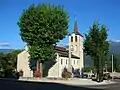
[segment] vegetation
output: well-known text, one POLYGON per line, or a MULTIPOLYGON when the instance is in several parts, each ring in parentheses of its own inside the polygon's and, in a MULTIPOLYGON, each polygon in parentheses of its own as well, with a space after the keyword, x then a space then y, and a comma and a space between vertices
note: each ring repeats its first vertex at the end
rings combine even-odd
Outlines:
POLYGON ((5 54, 1 53, 0 54, 0 76, 6 76, 4 77, 11 76, 15 73, 15 72, 17 68, 17 55, 23 50, 14 50, 10 52, 5 54))
POLYGON ((66 79, 66 81, 69 77, 70 79, 72 74, 65 68, 64 69, 62 73, 62 77, 66 79))
POLYGON ((29 48, 28 47, 28 51, 30 55, 30 60, 36 60, 37 64, 36 63, 37 68, 36 68, 42 75, 42 63, 43 63, 48 60, 51 60, 55 58, 55 49, 56 43, 63 39, 68 33, 68 15, 66 11, 64 10, 63 6, 58 6, 46 4, 40 4, 38 5, 31 5, 27 8, 29 9, 24 10, 18 22, 18 25, 20 29, 20 35, 23 41, 26 42, 29 48))
POLYGON ((84 49, 85 53, 88 55, 90 55, 94 63, 94 66, 96 70, 97 78, 98 81, 102 81, 103 73, 103 67, 105 64, 105 62, 107 59, 108 54, 109 50, 109 44, 107 40, 107 29, 105 25, 101 25, 97 22, 99 21, 95 21, 92 27, 90 27, 90 29, 88 33, 89 34, 85 34, 84 49))
POLYGON ((88 66, 90 67, 85 67, 84 70, 84 72, 91 72, 91 70, 94 71, 94 67, 92 66, 88 66))

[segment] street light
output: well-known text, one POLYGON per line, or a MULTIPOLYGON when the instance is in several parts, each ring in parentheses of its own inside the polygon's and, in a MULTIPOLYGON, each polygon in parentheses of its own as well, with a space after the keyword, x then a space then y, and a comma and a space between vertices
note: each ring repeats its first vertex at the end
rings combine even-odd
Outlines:
POLYGON ((112 55, 112 81, 113 79, 113 53, 112 55))

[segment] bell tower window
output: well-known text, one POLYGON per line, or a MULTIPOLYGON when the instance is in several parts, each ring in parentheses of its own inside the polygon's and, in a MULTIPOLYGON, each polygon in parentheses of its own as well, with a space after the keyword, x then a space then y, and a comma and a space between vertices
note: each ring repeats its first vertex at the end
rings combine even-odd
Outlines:
POLYGON ((71 36, 71 42, 73 42, 73 36, 71 36))
POLYGON ((75 42, 77 42, 77 36, 75 36, 75 42))

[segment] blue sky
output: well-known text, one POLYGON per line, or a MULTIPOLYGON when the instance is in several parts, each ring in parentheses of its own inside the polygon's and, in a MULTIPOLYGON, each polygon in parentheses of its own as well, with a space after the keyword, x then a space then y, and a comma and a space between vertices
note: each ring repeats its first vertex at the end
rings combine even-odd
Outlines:
MULTIPOLYGON (((24 48, 25 43, 23 43, 19 34, 19 28, 17 25, 18 20, 21 15, 22 11, 27 8, 30 4, 49 3, 57 5, 64 5, 65 8, 69 14, 70 18, 69 29, 70 32, 72 32, 74 23, 74 15, 76 14, 78 24, 79 32, 82 34, 87 33, 89 29, 89 28, 93 23, 94 20, 97 19, 99 20, 101 24, 105 24, 108 28, 109 29, 108 34, 108 39, 111 40, 120 40, 120 4, 120 0, 0 0, 0 42, 8 42, 10 45, 10 47, 0 47, 1 48, 20 48, 18 49, 24 48)), ((59 43, 63 44, 67 44, 68 43, 68 39, 66 38, 59 43)))

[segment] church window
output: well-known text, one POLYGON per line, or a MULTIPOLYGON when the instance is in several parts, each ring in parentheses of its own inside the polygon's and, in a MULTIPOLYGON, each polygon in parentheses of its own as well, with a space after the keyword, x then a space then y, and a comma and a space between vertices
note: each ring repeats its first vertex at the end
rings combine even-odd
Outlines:
POLYGON ((74 63, 75 65, 75 61, 74 59, 74 63))
POLYGON ((79 63, 78 59, 77 61, 77 65, 79 63))
POLYGON ((77 42, 77 36, 75 36, 75 42, 77 42))
POLYGON ((63 63, 63 59, 61 59, 61 66, 63 63))
POLYGON ((71 42, 73 42, 73 36, 71 36, 71 42))
POLYGON ((67 58, 66 60, 66 66, 67 64, 67 58))

